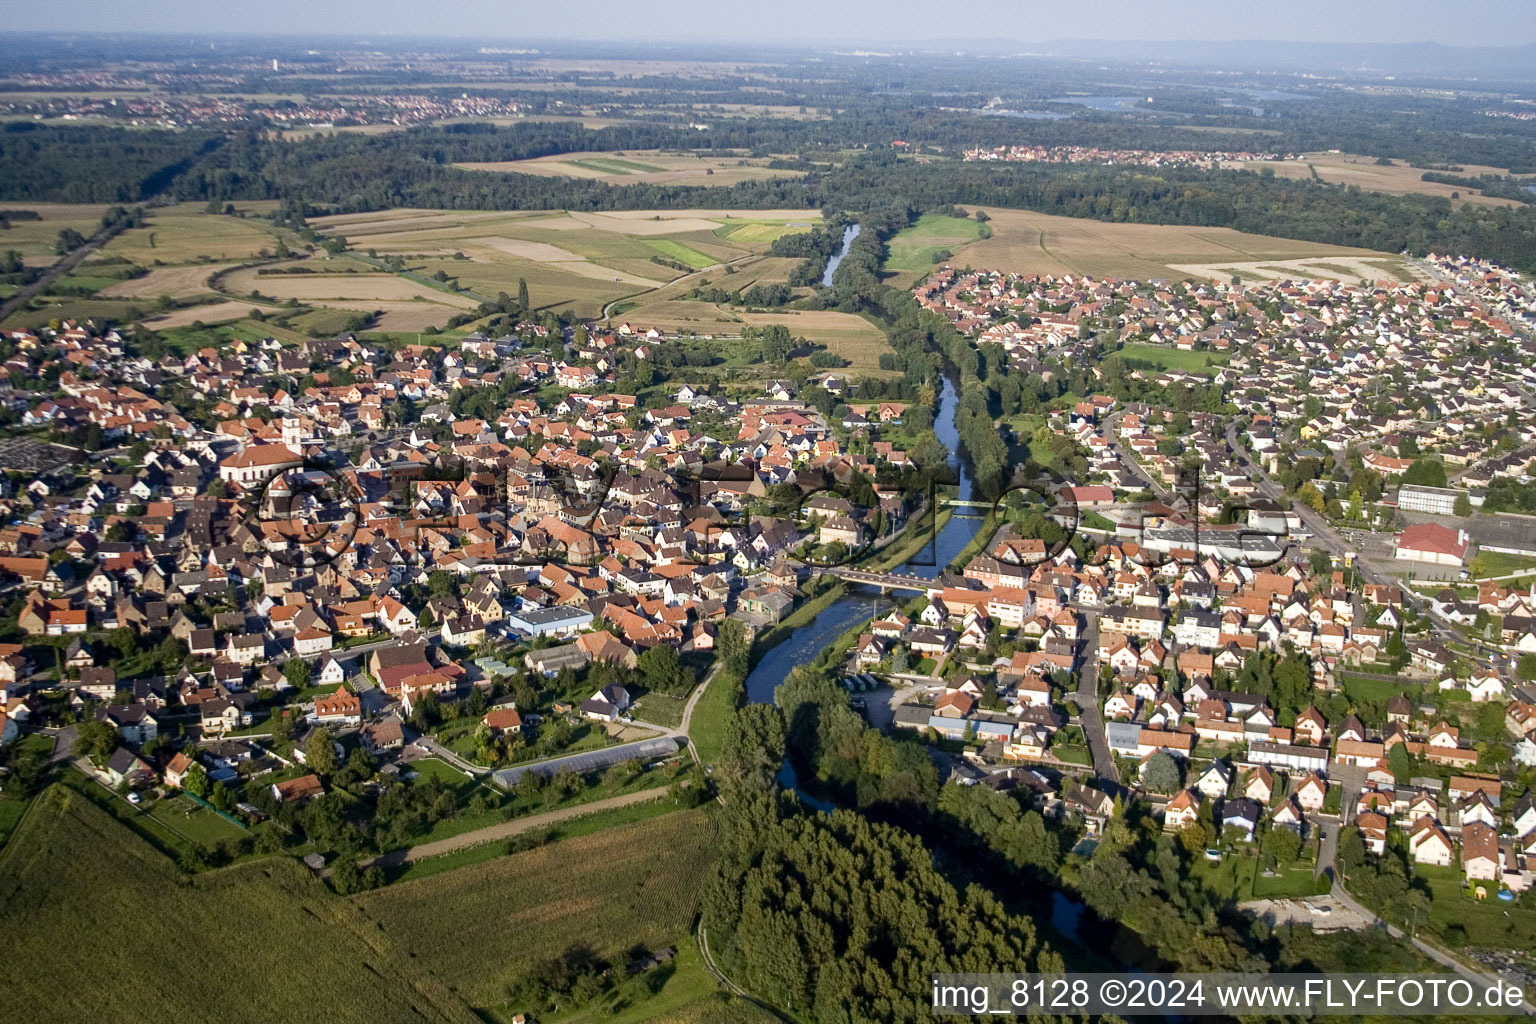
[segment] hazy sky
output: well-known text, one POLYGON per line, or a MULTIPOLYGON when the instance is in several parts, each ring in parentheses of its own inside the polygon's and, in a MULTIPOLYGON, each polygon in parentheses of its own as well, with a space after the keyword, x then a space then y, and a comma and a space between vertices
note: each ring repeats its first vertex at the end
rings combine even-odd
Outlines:
POLYGON ((242 32, 296 34, 342 34, 359 38, 424 34, 509 39, 674 39, 788 40, 847 43, 971 39, 1263 40, 1353 42, 1439 42, 1458 45, 1505 45, 1536 42, 1536 0, 1484 0, 1471 4, 1434 0, 975 0, 957 5, 923 0, 766 0, 762 3, 710 0, 664 0, 658 4, 625 0, 409 0, 5 0, 0 0, 0 29, 21 30, 242 32))

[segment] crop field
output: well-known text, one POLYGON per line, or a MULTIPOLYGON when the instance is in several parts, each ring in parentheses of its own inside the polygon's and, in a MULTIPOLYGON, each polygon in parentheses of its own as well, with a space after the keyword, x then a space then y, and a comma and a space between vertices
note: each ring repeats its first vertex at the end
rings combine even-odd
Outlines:
POLYGON ((167 328, 188 327, 200 321, 206 324, 218 323, 248 318, 251 310, 263 308, 263 304, 245 300, 241 301, 227 301, 176 310, 161 316, 146 319, 144 323, 149 328, 158 330, 167 328))
POLYGON ((618 184, 676 184, 724 186, 747 180, 797 176, 799 172, 773 169, 765 166, 767 159, 749 157, 744 150, 739 157, 656 151, 626 151, 621 153, 572 153, 514 161, 461 163, 454 165, 468 171, 507 172, 598 180, 618 184))
MULTIPOLYGON (((1352 154, 1319 152, 1304 154, 1300 160, 1263 162, 1229 162, 1223 166, 1257 173, 1269 169, 1278 177, 1297 179, 1316 178, 1326 183, 1354 185, 1364 190, 1393 194, 1415 194, 1450 198, 1453 193, 1459 193, 1457 202, 1481 205, 1515 205, 1509 200, 1470 194, 1465 188, 1422 180, 1423 170, 1394 160, 1391 166, 1378 165, 1375 157, 1352 154)), ((1459 177, 1476 177, 1486 174, 1505 175, 1505 169, 1479 165, 1464 165, 1464 169, 1454 174, 1459 177)))
POLYGON ((0 327, 9 328, 35 328, 47 324, 50 320, 67 317, 82 318, 97 317, 121 322, 130 318, 130 311, 144 308, 144 302, 128 300, 45 296, 44 300, 47 304, 35 309, 20 309, 5 318, 0 327))
MULTIPOLYGON (((393 210, 312 218, 312 225, 325 236, 344 235, 356 251, 403 258, 409 275, 391 274, 363 257, 317 255, 264 266, 274 269, 305 265, 320 272, 309 274, 261 274, 249 262, 275 250, 280 239, 297 253, 305 247, 297 235, 259 219, 271 204, 238 204, 245 217, 208 214, 193 204, 151 209, 146 226, 123 233, 103 249, 103 258, 125 260, 148 271, 137 278, 120 279, 125 264, 86 262, 67 284, 97 290, 92 298, 59 297, 48 307, 16 312, 6 326, 34 326, 60 316, 94 316, 123 320, 133 313, 157 330, 245 318, 252 305, 274 306, 290 299, 313 308, 293 320, 300 331, 340 329, 354 314, 380 311, 379 329, 411 333, 445 325, 451 317, 503 292, 514 295, 524 280, 535 307, 597 317, 610 305, 629 299, 628 319, 639 320, 638 306, 673 299, 706 281, 734 291, 762 281, 784 281, 797 261, 765 256, 774 238, 820 221, 819 213, 802 210, 732 211, 709 209, 604 212, 393 210), (206 296, 205 304, 156 316, 150 306, 161 296, 184 300, 206 296), (428 280, 440 271, 464 291, 436 287, 428 280), (254 290, 269 298, 253 303, 244 297, 254 290), (724 262, 740 272, 728 275, 715 266, 724 262), (662 260, 694 268, 688 273, 662 260)), ((16 205, 43 212, 45 221, 18 221, 0 235, 0 245, 20 248, 33 262, 48 262, 56 233, 66 225, 88 233, 100 218, 103 206, 16 205)), ((594 158, 644 164, 649 157, 595 154, 594 158)), ((705 309, 683 319, 718 314, 705 309)), ((655 159, 698 159, 663 155, 655 159)))
MULTIPOLYGON (((1226 228, 1110 223, 1001 208, 987 208, 993 235, 955 250, 954 264, 1029 274, 1083 274, 1097 278, 1127 278, 1138 279, 1229 278, 1236 267, 1274 265, 1284 261, 1320 260, 1333 263, 1363 259, 1386 261, 1372 278, 1396 275, 1402 263, 1395 254, 1240 232, 1226 228)), ((1299 269, 1287 272, 1287 276, 1332 276, 1303 274, 1299 269)))
POLYGON ((646 243, 664 256, 687 264, 695 269, 702 269, 715 265, 718 261, 712 257, 679 242, 667 239, 651 239, 646 243))
POLYGON ((118 282, 101 290, 100 294, 106 297, 153 298, 163 295, 176 299, 193 297, 214 291, 208 281, 213 274, 237 265, 233 263, 219 263, 188 266, 153 268, 140 277, 118 282))
POLYGON ((685 942, 701 886, 719 842, 711 809, 674 812, 629 826, 614 828, 362 894, 353 901, 407 955, 477 1007, 500 1005, 508 988, 543 961, 562 954, 574 946, 588 945, 600 956, 617 957, 636 944, 653 948, 685 942))
POLYGON ((26 1019, 40 1024, 108 1019, 127 1023, 217 1019, 223 1024, 285 1020, 472 1024, 477 1019, 454 995, 291 858, 275 858, 189 877, 86 799, 58 785, 45 793, 0 857, 0 925, 9 941, 0 975, 8 1005, 26 1008, 26 1019))
POLYGON ((888 241, 888 256, 885 266, 891 270, 925 273, 934 266, 936 254, 946 251, 954 252, 978 238, 982 224, 970 219, 930 214, 923 214, 917 222, 897 233, 888 241))
POLYGON ((323 274, 279 274, 260 276, 253 267, 225 274, 221 283, 225 292, 240 295, 255 291, 280 300, 293 298, 305 303, 330 300, 383 301, 409 301, 419 299, 464 309, 473 308, 479 303, 467 297, 440 290, 389 273, 323 274))

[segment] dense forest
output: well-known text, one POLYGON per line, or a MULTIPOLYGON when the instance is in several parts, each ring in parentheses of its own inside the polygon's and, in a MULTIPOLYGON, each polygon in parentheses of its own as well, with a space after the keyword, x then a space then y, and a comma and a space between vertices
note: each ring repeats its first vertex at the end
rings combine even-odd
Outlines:
POLYGON ((223 134, 204 132, 143 131, 93 126, 58 128, 44 127, 18 121, 0 127, 0 193, 6 200, 75 203, 130 203, 152 198, 223 142, 223 134))

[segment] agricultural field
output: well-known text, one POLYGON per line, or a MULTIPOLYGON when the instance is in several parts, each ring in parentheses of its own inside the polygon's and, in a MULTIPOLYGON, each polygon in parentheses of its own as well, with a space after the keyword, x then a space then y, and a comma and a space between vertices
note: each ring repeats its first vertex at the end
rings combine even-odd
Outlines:
POLYGON ((1098 278, 1170 279, 1199 278, 1337 277, 1337 273, 1307 271, 1307 266, 1318 261, 1347 266, 1364 278, 1410 279, 1409 273, 1395 254, 1245 233, 1226 228, 1110 223, 1001 208, 987 208, 994 236, 956 249, 952 265, 1005 270, 1022 274, 1084 274, 1098 278))
MULTIPOLYGON (((215 273, 239 265, 234 263, 220 263, 175 267, 165 267, 152 269, 142 276, 118 282, 102 289, 99 294, 104 297, 145 298, 153 299, 165 294, 173 299, 190 298, 214 292, 209 280, 215 273)), ((87 261, 86 270, 91 265, 87 261)))
POLYGON ((597 955, 613 959, 637 944, 654 948, 686 943, 702 881, 714 856, 718 837, 712 809, 673 812, 630 826, 614 828, 411 881, 401 882, 355 897, 354 902, 408 956, 478 1008, 501 1005, 509 987, 542 962, 578 946, 590 946, 597 955))
POLYGON ((0 857, 0 927, 10 939, 0 974, 9 1005, 27 1008, 26 1019, 42 1024, 110 1019, 127 1023, 217 1019, 225 1024, 287 1020, 473 1024, 477 1019, 458 998, 397 948, 347 901, 337 897, 294 860, 282 856, 189 877, 83 796, 57 785, 45 793, 0 857))
POLYGON ((157 330, 192 326, 198 322, 206 324, 220 323, 248 318, 252 309, 263 309, 263 304, 248 300, 240 301, 226 301, 180 309, 144 320, 145 326, 157 330))
MULTIPOLYGON (((96 292, 91 298, 43 297, 48 306, 14 313, 5 326, 33 326, 63 316, 146 317, 146 325, 157 329, 226 322, 246 317, 253 306, 275 307, 289 299, 307 307, 292 319, 299 332, 341 330, 357 313, 381 312, 378 329, 406 333, 444 327, 450 319, 503 292, 513 296, 525 281, 534 307, 595 317, 624 302, 631 321, 644 317, 635 307, 672 299, 708 281, 735 291, 759 282, 783 282, 797 261, 766 256, 773 239, 820 222, 818 212, 805 210, 728 211, 711 209, 615 212, 394 210, 313 218, 312 225, 325 237, 344 236, 357 255, 330 256, 320 253, 279 263, 269 262, 280 240, 301 255, 306 247, 293 231, 273 227, 261 219, 272 204, 244 203, 237 207, 245 217, 206 213, 199 204, 150 209, 146 226, 121 233, 63 283, 96 292), (161 296, 204 304, 159 313, 153 308, 161 296), (265 269, 308 267, 314 274, 261 274, 252 263, 266 255, 265 269), (405 274, 389 273, 379 261, 394 255, 404 260, 405 274), (147 272, 125 279, 135 266, 147 272), (266 298, 247 300, 253 289, 266 298)), ((43 221, 17 221, 0 235, 0 245, 21 249, 29 259, 47 263, 58 231, 68 226, 89 234, 104 206, 17 205, 43 213, 43 221)), ((678 317, 684 320, 720 315, 706 308, 678 317)))
POLYGON ((745 151, 737 157, 706 156, 680 151, 667 152, 642 150, 617 153, 571 153, 515 161, 458 163, 454 166, 471 171, 507 172, 597 180, 617 184, 675 184, 725 186, 748 180, 798 176, 800 172, 771 169, 765 166, 767 158, 750 158, 745 151))
MULTIPOLYGON (((1339 153, 1320 152, 1304 154, 1299 160, 1259 162, 1228 162, 1223 166, 1258 173, 1268 169, 1278 177, 1297 179, 1315 178, 1327 183, 1359 186, 1363 190, 1394 194, 1411 194, 1435 196, 1450 199, 1453 193, 1458 193, 1457 203, 1469 203, 1477 205, 1508 206, 1515 205, 1509 200, 1470 194, 1465 188, 1422 180, 1424 169, 1411 167, 1400 161, 1392 161, 1390 165, 1378 165, 1376 157, 1339 153)), ((1455 176, 1475 178, 1485 174, 1506 175, 1507 169, 1478 165, 1464 165, 1463 170, 1455 172, 1455 176)))
POLYGON ((314 219, 316 230, 344 235, 355 248, 404 258, 408 271, 430 279, 440 271, 470 292, 491 298, 502 292, 516 294, 520 280, 525 281, 535 308, 570 311, 585 316, 601 316, 605 308, 622 300, 639 300, 678 281, 678 294, 698 284, 698 278, 656 261, 669 260, 697 269, 740 261, 744 267, 767 250, 773 238, 793 224, 806 225, 820 218, 812 211, 753 211, 748 221, 737 211, 694 210, 593 213, 557 211, 522 212, 397 210, 314 219))
POLYGON ((972 219, 930 214, 924 214, 913 224, 894 235, 887 244, 888 256, 885 265, 886 269, 916 273, 925 273, 944 260, 936 260, 936 256, 945 252, 955 252, 978 239, 983 225, 972 219))
MULTIPOLYGON (((121 256, 141 266, 178 265, 202 261, 225 261, 255 258, 265 251, 274 251, 280 234, 263 221, 205 213, 196 203, 153 208, 146 211, 146 226, 125 230, 102 248, 103 254, 121 256)), ((295 236, 287 234, 291 245, 295 236)))

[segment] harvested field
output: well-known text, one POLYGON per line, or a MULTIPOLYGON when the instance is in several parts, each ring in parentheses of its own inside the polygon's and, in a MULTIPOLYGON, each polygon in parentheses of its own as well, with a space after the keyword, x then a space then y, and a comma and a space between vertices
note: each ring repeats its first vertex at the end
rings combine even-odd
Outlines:
MULTIPOLYGON (((1449 199, 1453 193, 1459 193, 1458 202, 1482 205, 1507 206, 1516 205, 1509 200, 1470 194, 1465 188, 1421 180, 1424 170, 1395 161, 1391 166, 1377 165, 1375 157, 1336 153, 1310 153, 1295 161, 1251 162, 1228 163, 1223 166, 1257 173, 1265 169, 1272 170, 1276 176, 1294 179, 1316 178, 1326 183, 1355 185, 1365 190, 1393 194, 1410 194, 1436 196, 1449 199)), ((1507 170, 1481 165, 1464 165, 1464 169, 1453 173, 1461 177, 1476 177, 1486 174, 1505 175, 1507 170)))
POLYGON ((263 304, 248 301, 229 301, 175 310, 162 316, 144 319, 144 325, 152 329, 158 329, 190 326, 196 322, 215 323, 247 318, 253 308, 265 308, 263 304))
POLYGON ((1236 276, 1245 281, 1269 281, 1289 279, 1333 279, 1349 281, 1396 281, 1413 279, 1401 257, 1382 254, 1374 257, 1333 256, 1322 259, 1273 260, 1246 263, 1226 262, 1219 264, 1170 264, 1170 268, 1184 275, 1217 279, 1236 276))
POLYGON ((164 294, 174 299, 186 298, 212 292, 208 279, 212 274, 239 265, 234 263, 217 264, 205 264, 182 267, 166 267, 151 269, 145 276, 124 281, 103 289, 99 294, 105 297, 122 297, 155 298, 164 294))
POLYGON ((696 216, 673 216, 653 215, 653 218, 628 218, 619 213, 598 213, 572 212, 570 217, 595 228, 618 233, 647 236, 654 235, 668 235, 691 231, 712 231, 721 226, 720 222, 696 216))
POLYGON ((765 166, 767 159, 748 157, 744 151, 741 157, 707 156, 676 152, 646 151, 626 151, 622 153, 570 153, 516 161, 459 163, 454 166, 470 171, 507 172, 607 181, 619 184, 680 184, 722 186, 748 180, 797 176, 799 172, 772 169, 765 166))
MULTIPOLYGON (((990 268, 1025 274, 1084 274, 1097 278, 1172 279, 1196 277, 1230 277, 1223 269, 1248 263, 1273 265, 1292 260, 1320 259, 1337 263, 1341 257, 1396 259, 1395 254, 1240 232, 1227 228, 1111 223, 1002 208, 987 208, 994 235, 957 249, 951 264, 990 268), (1178 267, 1199 267, 1202 271, 1182 270, 1178 267)), ((897 276, 899 284, 909 282, 922 275, 916 272, 897 276)))
POLYGON ((638 943, 652 949, 684 940, 718 839, 712 810, 700 809, 673 813, 388 887, 355 897, 356 904, 414 959, 477 1007, 501 1003, 507 988, 543 962, 579 945, 590 946, 599 956, 616 957, 638 943))
POLYGON ((333 274, 284 274, 260 275, 254 267, 230 272, 222 280, 223 289, 230 294, 243 294, 256 290, 280 300, 291 298, 308 303, 336 304, 335 300, 356 302, 409 301, 415 298, 460 309, 472 309, 479 303, 470 297, 441 291, 396 275, 383 273, 333 274))

